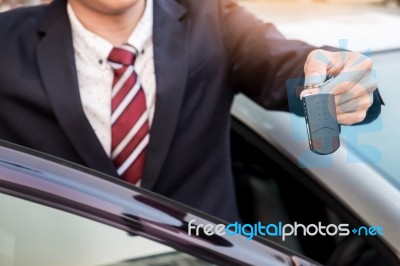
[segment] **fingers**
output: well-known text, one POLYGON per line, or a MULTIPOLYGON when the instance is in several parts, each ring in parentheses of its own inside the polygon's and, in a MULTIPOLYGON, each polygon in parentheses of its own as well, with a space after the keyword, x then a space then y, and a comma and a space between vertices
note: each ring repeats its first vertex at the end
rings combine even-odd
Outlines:
POLYGON ((377 88, 377 83, 375 78, 371 75, 367 75, 363 77, 357 82, 349 81, 345 81, 335 84, 331 91, 335 96, 335 104, 341 104, 347 102, 353 99, 358 98, 371 93, 377 88))
POLYGON ((300 94, 300 99, 301 99, 306 96, 313 94, 320 93, 320 89, 316 88, 313 88, 309 89, 304 89, 300 94))
POLYGON ((328 65, 328 73, 335 76, 340 74, 349 72, 354 71, 366 71, 372 69, 372 62, 371 58, 359 53, 344 51, 339 52, 331 53, 331 57, 330 61, 328 65))
POLYGON ((335 95, 335 99, 337 118, 338 122, 342 124, 349 125, 360 122, 365 118, 368 108, 372 105, 373 101, 373 92, 376 88, 376 83, 374 79, 367 76, 362 78, 359 82, 345 82, 341 83, 332 89, 332 91, 335 95), (345 87, 343 88, 339 88, 337 87, 345 87))
POLYGON ((371 101, 372 92, 371 95, 368 94, 361 97, 356 98, 352 99, 351 100, 341 104, 336 105, 336 112, 338 116, 342 114, 355 112, 360 111, 366 111, 372 104, 372 99, 371 101))
POLYGON ((312 85, 322 83, 325 79, 327 74, 339 77, 340 75, 348 73, 345 78, 348 80, 358 81, 363 75, 363 71, 370 71, 372 68, 372 60, 362 54, 344 51, 340 52, 330 52, 318 49, 311 52, 308 56, 304 67, 305 79, 305 85, 312 85), (353 75, 353 77, 348 77, 349 75, 353 75))
POLYGON ((330 52, 325 51, 319 49, 312 51, 308 56, 304 67, 305 79, 305 85, 311 85, 318 84, 324 82, 326 77, 331 55, 330 52))
POLYGON ((346 113, 345 113, 338 115, 337 116, 338 123, 344 125, 352 125, 360 122, 364 120, 366 116, 366 112, 358 111, 360 112, 346 113))
POLYGON ((365 118, 368 108, 373 104, 373 93, 377 86, 376 78, 375 77, 370 70, 360 71, 347 72, 351 74, 343 73, 342 77, 348 76, 342 80, 348 80, 355 79, 359 76, 361 77, 358 82, 348 81, 338 82, 331 90, 335 97, 336 110, 338 123, 349 125, 360 122, 365 118))

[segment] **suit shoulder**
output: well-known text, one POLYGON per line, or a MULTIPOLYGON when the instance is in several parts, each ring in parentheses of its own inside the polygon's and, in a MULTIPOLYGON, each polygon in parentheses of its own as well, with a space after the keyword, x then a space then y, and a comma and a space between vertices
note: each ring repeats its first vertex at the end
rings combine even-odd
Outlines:
POLYGON ((12 33, 18 32, 23 29, 27 27, 31 28, 34 27, 36 28, 38 22, 44 11, 46 10, 47 6, 42 5, 40 6, 26 7, 22 7, 14 9, 4 12, 0 13, 0 39, 7 39, 7 36, 12 33))
POLYGON ((203 1, 195 0, 181 0, 180 2, 189 10, 189 14, 194 15, 199 14, 203 16, 207 13, 210 13, 219 17, 223 17, 229 14, 235 10, 244 9, 234 0, 201 0, 203 1))

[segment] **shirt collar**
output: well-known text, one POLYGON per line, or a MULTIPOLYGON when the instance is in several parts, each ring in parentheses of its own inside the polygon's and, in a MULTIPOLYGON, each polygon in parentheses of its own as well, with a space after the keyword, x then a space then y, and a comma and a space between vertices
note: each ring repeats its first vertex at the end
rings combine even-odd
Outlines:
POLYGON ((128 44, 129 44, 136 48, 139 52, 143 51, 144 48, 147 41, 152 37, 153 29, 153 0, 146 0, 146 5, 145 10, 142 17, 138 23, 138 24, 128 39, 128 44))
MULTIPOLYGON (((73 40, 74 44, 74 48, 77 53, 81 53, 82 57, 94 64, 98 64, 100 62, 107 62, 108 56, 113 48, 113 44, 85 28, 76 16, 69 2, 67 6, 67 11, 71 25, 73 40)), ((144 12, 136 27, 129 37, 127 42, 134 47, 140 52, 142 52, 147 41, 152 37, 153 27, 153 0, 146 0, 146 4, 144 12)), ((108 64, 103 64, 101 65, 105 66, 108 64)))

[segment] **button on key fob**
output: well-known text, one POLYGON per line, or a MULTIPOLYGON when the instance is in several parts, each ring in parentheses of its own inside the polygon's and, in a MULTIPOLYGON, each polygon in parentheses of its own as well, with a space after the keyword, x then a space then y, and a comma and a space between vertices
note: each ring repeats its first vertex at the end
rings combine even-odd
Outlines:
POLYGON ((322 155, 331 154, 339 148, 340 144, 339 136, 340 130, 337 120, 335 107, 334 96, 332 93, 321 92, 319 93, 309 95, 302 98, 305 113, 305 117, 310 149, 315 153, 322 155))

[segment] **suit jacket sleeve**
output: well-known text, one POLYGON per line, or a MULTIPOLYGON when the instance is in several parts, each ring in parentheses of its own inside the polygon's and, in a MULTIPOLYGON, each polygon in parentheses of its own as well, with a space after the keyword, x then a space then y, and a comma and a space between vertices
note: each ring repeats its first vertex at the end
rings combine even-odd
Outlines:
MULTIPOLYGON (((298 96, 300 87, 304 84, 304 64, 309 53, 317 47, 308 44, 300 41, 286 39, 276 28, 273 24, 263 22, 231 0, 221 0, 220 5, 225 45, 229 55, 231 68, 230 71, 230 86, 237 92, 242 92, 259 104, 268 109, 287 111, 293 112, 299 115, 304 115, 303 109, 300 100, 298 96), (293 80, 295 83, 288 82, 293 80)), ((367 115, 365 122, 372 121, 379 115, 381 102, 379 94, 377 91, 374 96, 374 103, 367 115)), ((324 47, 320 47, 323 49, 332 50, 338 48, 324 47)))

